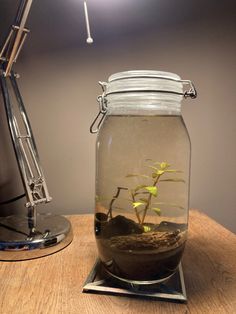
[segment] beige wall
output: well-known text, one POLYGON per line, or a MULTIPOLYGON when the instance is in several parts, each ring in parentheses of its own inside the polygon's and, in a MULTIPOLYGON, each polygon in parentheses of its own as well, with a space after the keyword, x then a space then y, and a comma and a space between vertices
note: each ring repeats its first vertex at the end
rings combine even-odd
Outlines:
MULTIPOLYGON (((183 114, 192 142, 191 207, 199 208, 231 230, 236 231, 235 198, 236 158, 235 138, 236 134, 235 77, 235 48, 233 28, 230 24, 225 29, 220 25, 208 25, 200 23, 187 29, 185 27, 162 33, 161 40, 156 36, 155 29, 151 34, 122 41, 114 45, 107 43, 102 45, 77 49, 67 49, 42 55, 36 54, 29 59, 22 59, 17 68, 21 75, 19 83, 32 124, 50 193, 53 197, 53 202, 46 206, 45 210, 65 214, 91 212, 93 208, 95 163, 95 136, 89 133, 89 126, 97 111, 96 96, 101 92, 96 82, 107 79, 111 73, 131 69, 151 69, 171 71, 180 74, 182 78, 193 80, 200 96, 195 100, 185 100, 183 104, 183 114)), ((1 198, 12 192, 18 184, 17 193, 22 191, 17 179, 16 170, 12 170, 14 160, 6 162, 12 153, 3 153, 6 148, 5 138, 1 143, 1 198)), ((1 123, 1 129, 5 129, 1 123)))

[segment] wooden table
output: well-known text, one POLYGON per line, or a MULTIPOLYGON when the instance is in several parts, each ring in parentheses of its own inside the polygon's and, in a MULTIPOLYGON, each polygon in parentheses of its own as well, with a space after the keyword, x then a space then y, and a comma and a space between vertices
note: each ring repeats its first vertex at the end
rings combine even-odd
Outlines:
POLYGON ((195 210, 190 213, 189 237, 183 260, 183 266, 188 300, 188 304, 179 304, 160 301, 154 301, 124 297, 87 294, 82 293, 82 286, 96 259, 97 253, 93 233, 93 215, 70 216, 74 231, 74 240, 67 248, 53 255, 34 260, 18 262, 0 262, 0 278, 1 282, 0 299, 0 314, 19 313, 57 313, 76 313, 81 314, 94 313, 98 314, 111 313, 141 313, 145 314, 154 313, 187 313, 200 314, 207 313, 232 314, 236 312, 236 236, 205 215, 195 210))

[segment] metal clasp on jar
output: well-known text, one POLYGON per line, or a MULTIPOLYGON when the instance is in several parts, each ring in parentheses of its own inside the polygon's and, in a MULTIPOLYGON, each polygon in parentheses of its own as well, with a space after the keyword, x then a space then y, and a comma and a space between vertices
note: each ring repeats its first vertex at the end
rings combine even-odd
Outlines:
POLYGON ((106 87, 107 83, 103 82, 99 82, 103 90, 103 94, 98 96, 97 99, 97 100, 99 104, 99 111, 97 115, 92 123, 90 127, 90 133, 95 134, 98 132, 105 117, 107 112, 107 106, 106 91, 106 87))
POLYGON ((183 92, 183 94, 184 98, 191 97, 193 99, 195 99, 197 96, 197 92, 195 87, 193 83, 189 80, 181 80, 179 81, 186 85, 190 85, 188 86, 190 87, 188 91, 183 92))

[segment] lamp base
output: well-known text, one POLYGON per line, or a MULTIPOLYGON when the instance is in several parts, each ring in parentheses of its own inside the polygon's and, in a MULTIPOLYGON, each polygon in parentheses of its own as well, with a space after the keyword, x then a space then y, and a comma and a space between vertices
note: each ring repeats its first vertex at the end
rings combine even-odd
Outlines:
POLYGON ((48 214, 37 214, 36 218, 36 222, 34 222, 34 226, 32 226, 32 219, 25 216, 15 215, 0 218, 0 261, 19 261, 37 258, 49 255, 61 250, 70 244, 73 238, 72 228, 70 222, 65 218, 66 217, 48 214))

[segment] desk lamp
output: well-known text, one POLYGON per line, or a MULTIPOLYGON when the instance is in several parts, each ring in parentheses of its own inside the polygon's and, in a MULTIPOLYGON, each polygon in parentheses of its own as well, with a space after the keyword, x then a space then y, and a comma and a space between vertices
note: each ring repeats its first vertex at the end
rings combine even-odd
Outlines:
MULTIPOLYGON (((30 259, 45 256, 56 252, 67 246, 72 240, 72 230, 70 222, 64 217, 48 214, 41 214, 37 213, 37 206, 51 201, 46 182, 40 162, 39 156, 30 123, 17 82, 19 75, 13 71, 13 66, 19 55, 29 31, 25 26, 33 1, 34 0, 21 0, 19 6, 15 21, 0 51, 0 85, 8 124, 15 154, 25 193, 22 195, 13 199, 2 202, 1 205, 14 201, 24 196, 26 197, 26 211, 22 210, 21 215, 13 215, 0 218, 0 260, 11 261, 30 259)), ((85 19, 87 31, 87 43, 91 44, 93 40, 90 33, 89 21, 86 0, 84 4, 85 19)))

